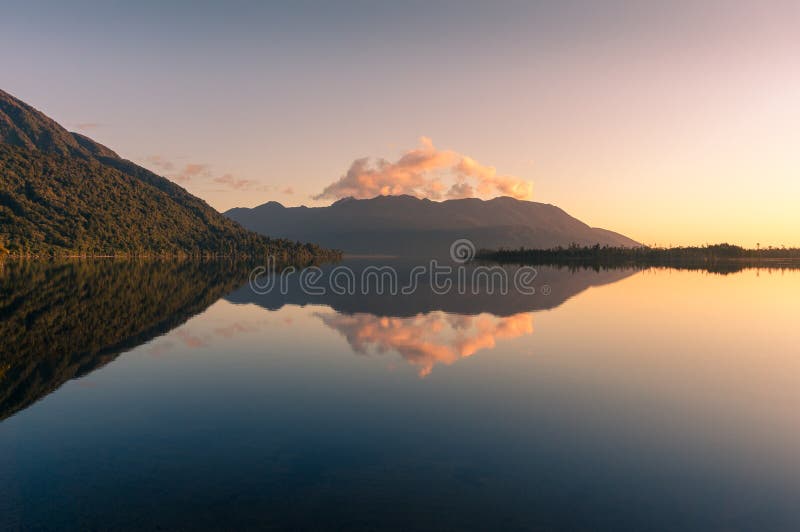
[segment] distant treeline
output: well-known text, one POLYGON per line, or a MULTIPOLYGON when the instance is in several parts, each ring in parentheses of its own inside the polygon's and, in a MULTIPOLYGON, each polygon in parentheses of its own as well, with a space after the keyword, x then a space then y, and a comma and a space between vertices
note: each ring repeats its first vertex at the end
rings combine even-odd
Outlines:
POLYGON ((725 243, 698 247, 637 247, 581 246, 575 245, 545 249, 529 249, 525 248, 490 250, 480 250, 476 258, 495 262, 563 266, 582 268, 653 267, 659 266, 686 269, 701 269, 721 273, 738 271, 746 267, 800 268, 800 248, 778 248, 748 249, 738 246, 725 243))

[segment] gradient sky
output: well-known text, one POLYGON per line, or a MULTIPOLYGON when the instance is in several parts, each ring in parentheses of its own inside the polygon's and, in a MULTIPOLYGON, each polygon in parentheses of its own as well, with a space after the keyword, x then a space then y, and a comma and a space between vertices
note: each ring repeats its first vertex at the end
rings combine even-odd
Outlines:
POLYGON ((749 245, 800 245, 800 4, 796 2, 443 2, 289 2, 273 5, 261 2, 141 2, 4 2, 0 19, 0 87, 47 113, 66 127, 87 134, 123 155, 175 180, 219 210, 276 200, 288 205, 325 205, 331 198, 311 199, 345 174, 355 159, 376 156, 393 162, 428 136, 438 149, 451 150, 533 185, 533 200, 556 204, 589 224, 616 230, 648 244, 697 244, 726 241, 749 245))

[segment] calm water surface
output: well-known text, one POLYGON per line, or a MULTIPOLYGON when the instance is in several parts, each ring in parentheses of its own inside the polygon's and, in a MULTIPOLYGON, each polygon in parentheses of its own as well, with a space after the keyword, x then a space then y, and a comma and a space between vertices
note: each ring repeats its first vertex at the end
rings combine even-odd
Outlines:
POLYGON ((246 283, 247 270, 236 264, 105 263, 7 266, 2 270, 0 391, 0 529, 136 529, 235 528, 453 530, 800 530, 800 271, 747 270, 726 275, 676 270, 577 272, 540 268, 537 295, 436 296, 424 287, 413 296, 308 296, 297 291, 256 295, 246 283))

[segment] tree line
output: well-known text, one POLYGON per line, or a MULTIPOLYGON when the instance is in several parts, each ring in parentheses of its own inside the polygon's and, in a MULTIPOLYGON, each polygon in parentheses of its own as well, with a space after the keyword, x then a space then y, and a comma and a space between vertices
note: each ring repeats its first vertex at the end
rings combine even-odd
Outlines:
POLYGON ((703 269, 722 273, 740 270, 749 267, 800 268, 800 248, 773 247, 750 249, 726 243, 701 246, 661 247, 638 247, 582 246, 575 244, 569 246, 544 249, 520 248, 513 249, 481 250, 476 254, 476 259, 504 263, 512 263, 601 268, 662 266, 689 269, 703 269))

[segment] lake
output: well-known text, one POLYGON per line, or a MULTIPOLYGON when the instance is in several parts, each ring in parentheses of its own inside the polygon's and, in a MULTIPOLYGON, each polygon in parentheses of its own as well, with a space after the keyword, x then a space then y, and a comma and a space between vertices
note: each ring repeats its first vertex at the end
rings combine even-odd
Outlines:
MULTIPOLYGON (((340 264, 355 273, 356 289, 316 292, 303 285, 298 272, 267 292, 250 265, 233 262, 96 261, 48 264, 8 263, 2 266, 0 302, 0 529, 189 529, 486 530, 800 530, 800 270, 746 269, 725 274, 677 269, 611 270, 535 268, 529 293, 515 289, 473 290, 474 276, 449 271, 452 289, 440 290, 426 277, 407 293, 366 289, 357 280, 373 265, 389 266, 406 280, 418 264, 388 259, 353 259, 340 264)), ((321 270, 323 289, 335 270, 331 264, 321 270)), ((504 267, 511 279, 520 268, 504 267)), ((285 277, 267 272, 260 280, 285 277)))

